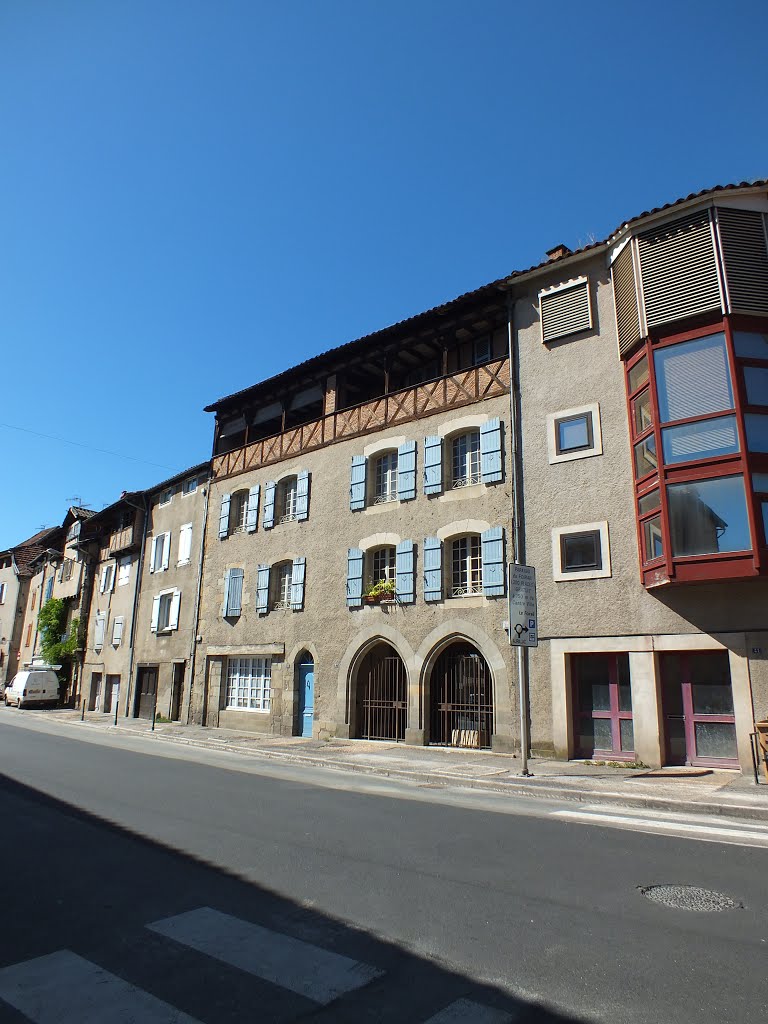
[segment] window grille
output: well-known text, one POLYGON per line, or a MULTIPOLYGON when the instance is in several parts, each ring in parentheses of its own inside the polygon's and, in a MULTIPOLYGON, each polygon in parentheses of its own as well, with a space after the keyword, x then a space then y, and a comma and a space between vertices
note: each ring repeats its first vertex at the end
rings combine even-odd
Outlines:
POLYGON ((275 590, 273 604, 273 609, 277 610, 291 607, 291 591, 293 570, 293 566, 290 561, 278 567, 275 576, 275 590))
POLYGON ((297 477, 292 477, 281 482, 280 491, 280 507, 281 511, 279 523, 282 523, 295 520, 297 509, 297 477))
POLYGON ((458 488, 481 483, 480 431, 474 431, 454 438, 452 452, 452 488, 458 488))
POLYGON ((482 594, 482 568, 481 541, 479 535, 471 535, 454 540, 452 546, 452 597, 459 597, 482 594))
POLYGON ((390 452, 379 457, 376 462, 375 485, 374 503, 378 504, 398 500, 398 486, 397 475, 398 457, 396 452, 390 452))

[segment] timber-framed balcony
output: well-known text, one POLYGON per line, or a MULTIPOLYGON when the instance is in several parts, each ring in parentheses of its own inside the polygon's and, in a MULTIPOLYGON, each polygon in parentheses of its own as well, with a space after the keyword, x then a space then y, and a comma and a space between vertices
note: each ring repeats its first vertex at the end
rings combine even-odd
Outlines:
POLYGON ((509 393, 510 369, 508 358, 498 359, 423 383, 386 394, 346 409, 332 411, 319 418, 213 457, 212 468, 214 478, 223 478, 275 463, 292 456, 344 440, 415 420, 442 411, 461 407, 509 393))

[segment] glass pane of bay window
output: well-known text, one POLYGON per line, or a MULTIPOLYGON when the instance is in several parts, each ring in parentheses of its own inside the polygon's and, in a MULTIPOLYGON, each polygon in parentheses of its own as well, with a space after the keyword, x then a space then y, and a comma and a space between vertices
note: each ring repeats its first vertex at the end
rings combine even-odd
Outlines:
POLYGON ((765 543, 768 544, 768 502, 762 502, 761 504, 764 539, 765 543))
POLYGON ((735 453, 739 451, 739 442, 735 416, 727 416, 668 427, 662 429, 662 440, 664 460, 667 464, 706 458, 735 453))
POLYGON ((764 453, 768 452, 768 416, 756 414, 746 414, 744 418, 745 422, 748 449, 753 452, 760 452, 764 453))
POLYGON ((654 357, 660 417, 663 423, 734 409, 733 395, 724 334, 720 332, 714 335, 668 346, 657 350, 654 357))
POLYGON ((649 389, 639 395, 632 403, 635 435, 639 435, 652 425, 652 413, 649 389))
POLYGON ((736 355, 745 358, 768 359, 768 333, 744 332, 736 331, 733 336, 736 355))
POLYGON ((657 515, 648 520, 643 523, 644 557, 647 562, 663 556, 664 552, 663 547, 663 541, 661 523, 661 516, 657 515))
POLYGON ((638 507, 640 515, 645 515, 660 506, 660 496, 658 488, 638 498, 638 507))
POLYGON ((671 485, 667 488, 672 552, 674 556, 681 556, 750 550, 751 545, 743 476, 733 476, 671 485))
POLYGON ((747 400, 747 405, 768 405, 768 367, 744 366, 744 372, 747 400))
POLYGON ((640 478, 657 469, 658 465, 656 453, 656 444, 654 435, 650 435, 634 446, 634 455, 636 476, 640 478))
POLYGON ((649 370, 647 357, 643 356, 628 372, 629 392, 633 393, 645 383, 649 380, 649 370))

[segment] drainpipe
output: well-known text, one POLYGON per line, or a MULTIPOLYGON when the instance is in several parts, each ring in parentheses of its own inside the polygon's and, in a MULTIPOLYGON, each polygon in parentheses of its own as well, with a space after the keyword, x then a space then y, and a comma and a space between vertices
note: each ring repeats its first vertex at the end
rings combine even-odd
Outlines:
MULTIPOLYGON (((512 467, 512 487, 513 551, 515 564, 524 564, 525 553, 523 503, 522 495, 521 434, 521 415, 519 395, 519 369, 516 348, 513 343, 513 331, 514 301, 507 292, 508 355, 510 368, 510 420, 512 467)), ((532 775, 528 768, 528 754, 529 746, 528 729, 527 650, 521 645, 516 645, 520 726, 521 776, 532 775)), ((512 644, 511 617, 508 623, 508 634, 510 645, 512 644)))
POLYGON ((204 504, 199 552, 197 584, 193 622, 193 628, 190 646, 189 698, 187 708, 186 724, 190 724, 191 707, 196 659, 197 641, 202 585, 204 552, 210 493, 211 480, 209 477, 204 490, 204 504))
MULTIPOLYGON (((126 504, 144 512, 141 544, 135 584, 135 592, 131 620, 130 639, 129 643, 130 651, 127 686, 124 717, 129 717, 135 655, 135 634, 141 590, 148 523, 148 506, 146 495, 142 495, 142 505, 136 505, 126 499, 126 504)), ((116 712, 115 725, 117 720, 116 712)))

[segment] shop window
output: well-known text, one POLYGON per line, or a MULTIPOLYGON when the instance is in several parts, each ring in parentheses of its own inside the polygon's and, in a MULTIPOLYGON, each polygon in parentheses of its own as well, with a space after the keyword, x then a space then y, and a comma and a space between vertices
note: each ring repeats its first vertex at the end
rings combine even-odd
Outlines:
POLYGON ((252 658, 229 658, 227 662, 226 693, 226 708, 231 709, 269 712, 271 707, 271 659, 263 657, 252 658))
POLYGON ((744 481, 742 476, 726 477, 668 485, 667 489, 672 553, 675 557, 751 550, 751 546, 744 481))
POLYGON ((621 759, 631 759, 634 755, 633 717, 628 654, 572 654, 571 667, 574 692, 575 757, 608 756, 621 759))

